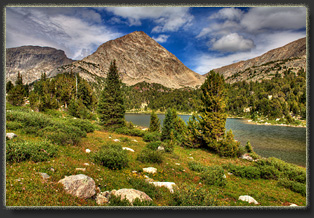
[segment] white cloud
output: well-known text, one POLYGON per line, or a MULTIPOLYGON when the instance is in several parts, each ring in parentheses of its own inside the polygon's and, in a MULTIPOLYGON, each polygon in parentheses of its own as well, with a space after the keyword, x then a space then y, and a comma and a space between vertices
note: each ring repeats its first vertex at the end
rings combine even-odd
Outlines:
POLYGON ((241 19, 243 15, 243 11, 239 10, 241 9, 233 8, 224 8, 218 11, 218 12, 214 14, 209 17, 211 19, 222 19, 235 20, 239 20, 241 19))
POLYGON ((265 29, 277 30, 287 30, 304 28, 306 25, 306 7, 257 7, 249 10, 243 17, 241 21, 241 25, 242 25, 249 31, 253 32, 265 29))
MULTIPOLYGON (((53 13, 47 8, 7 8, 6 19, 6 47, 16 47, 24 45, 33 45, 54 47, 55 48, 64 50, 67 56, 73 59, 80 59, 94 51, 101 44, 109 40, 121 36, 121 34, 113 32, 108 28, 98 23, 100 21, 100 17, 96 15, 92 10, 89 17, 87 9, 77 17, 78 9, 74 9, 71 11, 68 9, 62 13, 53 13), (95 22, 91 21, 95 18, 95 22)), ((54 7, 52 10, 56 10, 54 7)))
POLYGON ((156 33, 170 31, 176 31, 180 28, 190 24, 194 17, 189 13, 189 8, 185 7, 109 7, 104 9, 116 15, 128 20, 130 26, 140 26, 143 19, 148 19, 152 20, 157 25, 151 31, 156 33))
POLYGON ((253 41, 249 39, 245 39, 240 35, 239 35, 236 33, 232 33, 227 35, 226 35, 217 40, 212 43, 212 49, 221 51, 225 52, 229 52, 246 51, 251 49, 255 46, 253 41))
POLYGON ((156 38, 157 37, 152 37, 154 40, 160 43, 162 43, 166 42, 169 37, 169 35, 166 35, 162 34, 160 35, 156 38))

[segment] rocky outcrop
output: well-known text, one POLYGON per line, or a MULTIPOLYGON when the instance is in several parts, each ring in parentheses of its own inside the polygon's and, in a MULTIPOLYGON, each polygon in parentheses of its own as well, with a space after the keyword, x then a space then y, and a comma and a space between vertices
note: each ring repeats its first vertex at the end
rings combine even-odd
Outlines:
POLYGON ((100 78, 105 78, 111 62, 115 59, 122 78, 122 82, 123 82, 130 86, 144 81, 151 83, 157 83, 172 88, 178 88, 186 86, 193 87, 203 84, 204 77, 187 68, 180 60, 150 37, 142 31, 137 31, 121 37, 107 42, 101 45, 94 53, 79 61, 74 62, 71 64, 57 68, 61 72, 76 72, 80 73, 80 76, 89 81, 96 82, 100 78))
POLYGON ((70 194, 79 198, 84 199, 89 198, 95 195, 96 193, 95 188, 96 190, 95 182, 93 179, 83 174, 79 174, 79 175, 66 176, 65 178, 58 181, 58 183, 61 183, 64 187, 65 191, 70 194))
POLYGON ((302 38, 286 45, 269 51, 262 55, 255 58, 244 61, 242 61, 229 65, 219 68, 213 70, 223 75, 228 83, 232 83, 245 80, 246 81, 259 81, 263 79, 268 79, 272 78, 277 71, 281 74, 289 68, 295 72, 298 72, 301 68, 306 70, 306 38, 302 38))
POLYGON ((21 46, 23 47, 9 48, 6 49, 6 81, 11 81, 14 83, 17 77, 18 72, 20 72, 23 78, 23 84, 29 84, 39 79, 40 79, 42 73, 46 73, 48 77, 52 75, 55 75, 54 70, 56 73, 56 68, 73 62, 73 60, 69 59, 62 50, 58 50, 54 48, 47 47, 31 46, 21 46))

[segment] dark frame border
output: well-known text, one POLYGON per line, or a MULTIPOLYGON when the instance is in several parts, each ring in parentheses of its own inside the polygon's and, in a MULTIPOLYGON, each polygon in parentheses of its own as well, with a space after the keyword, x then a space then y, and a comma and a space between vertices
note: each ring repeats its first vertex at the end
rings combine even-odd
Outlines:
POLYGON ((303 216, 312 214, 311 202, 310 181, 311 160, 310 158, 312 150, 310 149, 311 135, 310 137, 311 118, 310 114, 311 106, 310 74, 311 70, 310 66, 312 49, 310 42, 312 30, 310 20, 311 5, 310 0, 304 1, 288 1, 278 0, 270 2, 266 0, 262 1, 253 0, 249 1, 214 0, 210 1, 206 0, 188 1, 183 1, 179 2, 175 1, 155 0, 152 4, 145 1, 125 1, 121 0, 113 1, 114 0, 103 1, 91 0, 87 2, 82 0, 56 0, 51 3, 47 3, 41 0, 29 0, 25 1, 19 0, 3 0, 1 3, 2 33, 1 38, 2 44, 1 48, 2 54, 1 68, 2 72, 0 75, 1 87, 0 91, 1 95, 0 104, 1 115, 0 119, 1 123, 1 140, 2 156, 0 159, 2 164, 1 177, 1 205, 5 210, 1 210, 1 214, 11 215, 15 216, 24 215, 47 215, 69 216, 70 215, 76 216, 81 214, 84 215, 83 210, 87 209, 90 213, 109 216, 116 214, 132 216, 133 215, 139 216, 156 215, 182 215, 190 213, 197 215, 212 215, 216 214, 225 215, 231 215, 235 217, 249 213, 255 216, 257 211, 259 215, 272 215, 279 216, 296 215, 303 216), (62 7, 67 6, 187 6, 202 7, 211 6, 215 7, 222 6, 246 6, 250 7, 255 6, 303 6, 307 8, 307 100, 307 176, 308 174, 307 182, 308 186, 307 199, 307 206, 298 208, 274 207, 172 207, 152 208, 143 207, 139 208, 125 207, 112 207, 108 208, 100 207, 25 207, 5 207, 5 174, 5 160, 4 156, 5 152, 5 72, 5 6, 58 6, 62 7), (47 214, 47 208, 53 214, 47 214))

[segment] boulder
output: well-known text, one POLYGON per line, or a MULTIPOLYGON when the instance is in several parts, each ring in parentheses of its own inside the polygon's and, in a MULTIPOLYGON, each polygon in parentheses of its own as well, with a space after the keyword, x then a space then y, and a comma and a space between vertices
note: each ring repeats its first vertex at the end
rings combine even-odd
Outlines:
POLYGON ((173 182, 150 182, 148 183, 152 184, 157 187, 165 187, 172 193, 174 192, 173 188, 177 185, 173 182))
POLYGON ((112 190, 110 193, 110 195, 121 196, 121 200, 126 199, 132 204, 135 200, 137 198, 141 201, 145 200, 146 201, 152 201, 152 199, 145 193, 141 191, 133 189, 129 189, 123 188, 125 189, 120 189, 116 191, 117 190, 112 190))
POLYGON ((146 175, 144 175, 146 183, 147 182, 152 182, 155 181, 146 175))
POLYGON ((39 172, 39 173, 43 179, 47 179, 51 177, 46 173, 39 172))
POLYGON ((164 146, 160 146, 162 145, 158 146, 157 150, 162 151, 166 150, 165 149, 164 146))
POLYGON ((151 173, 152 174, 157 173, 157 169, 153 167, 149 167, 147 168, 143 168, 143 172, 151 173))
POLYGON ((66 176, 65 178, 58 181, 58 183, 61 183, 64 187, 65 191, 70 194, 79 198, 85 199, 94 196, 96 192, 95 189, 96 189, 95 182, 93 179, 83 174, 79 174, 79 175, 66 176))
POLYGON ((92 151, 90 149, 86 149, 85 151, 86 153, 90 153, 92 151))
POLYGON ((134 150, 130 148, 126 147, 121 148, 124 150, 128 150, 129 151, 134 152, 134 150))
POLYGON ((115 139, 112 141, 116 142, 120 142, 120 140, 119 139, 115 139))
POLYGON ((299 206, 293 203, 288 206, 295 206, 293 207, 297 206, 299 206))
POLYGON ((105 191, 105 192, 98 193, 96 197, 96 202, 98 205, 102 205, 108 203, 109 201, 109 197, 110 193, 109 191, 105 191))
POLYGON ((254 198, 248 195, 242 195, 244 196, 240 196, 238 200, 245 201, 247 201, 249 203, 259 204, 254 198))
POLYGON ((247 154, 243 154, 241 157, 241 158, 246 160, 253 161, 254 160, 250 155, 246 153, 247 154))
POLYGON ((6 133, 6 137, 9 141, 10 140, 14 138, 18 136, 14 133, 6 133))

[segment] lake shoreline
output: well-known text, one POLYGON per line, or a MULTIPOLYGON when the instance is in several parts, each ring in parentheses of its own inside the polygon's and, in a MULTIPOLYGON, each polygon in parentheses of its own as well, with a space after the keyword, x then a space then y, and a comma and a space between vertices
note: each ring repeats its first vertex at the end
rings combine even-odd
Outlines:
MULTIPOLYGON (((237 119, 241 119, 245 120, 246 123, 256 125, 276 126, 294 127, 302 128, 306 128, 306 124, 305 126, 289 124, 278 124, 280 123, 275 124, 266 122, 264 123, 260 123, 256 121, 252 121, 251 119, 244 117, 233 116, 229 116, 226 118, 237 119)), ((141 115, 142 114, 149 115, 152 113, 150 112, 135 112, 127 111, 126 114, 137 114, 141 115)), ((177 112, 178 115, 183 115, 190 116, 194 113, 181 113, 177 112)), ((165 112, 156 112, 157 115, 165 115, 165 112)))

